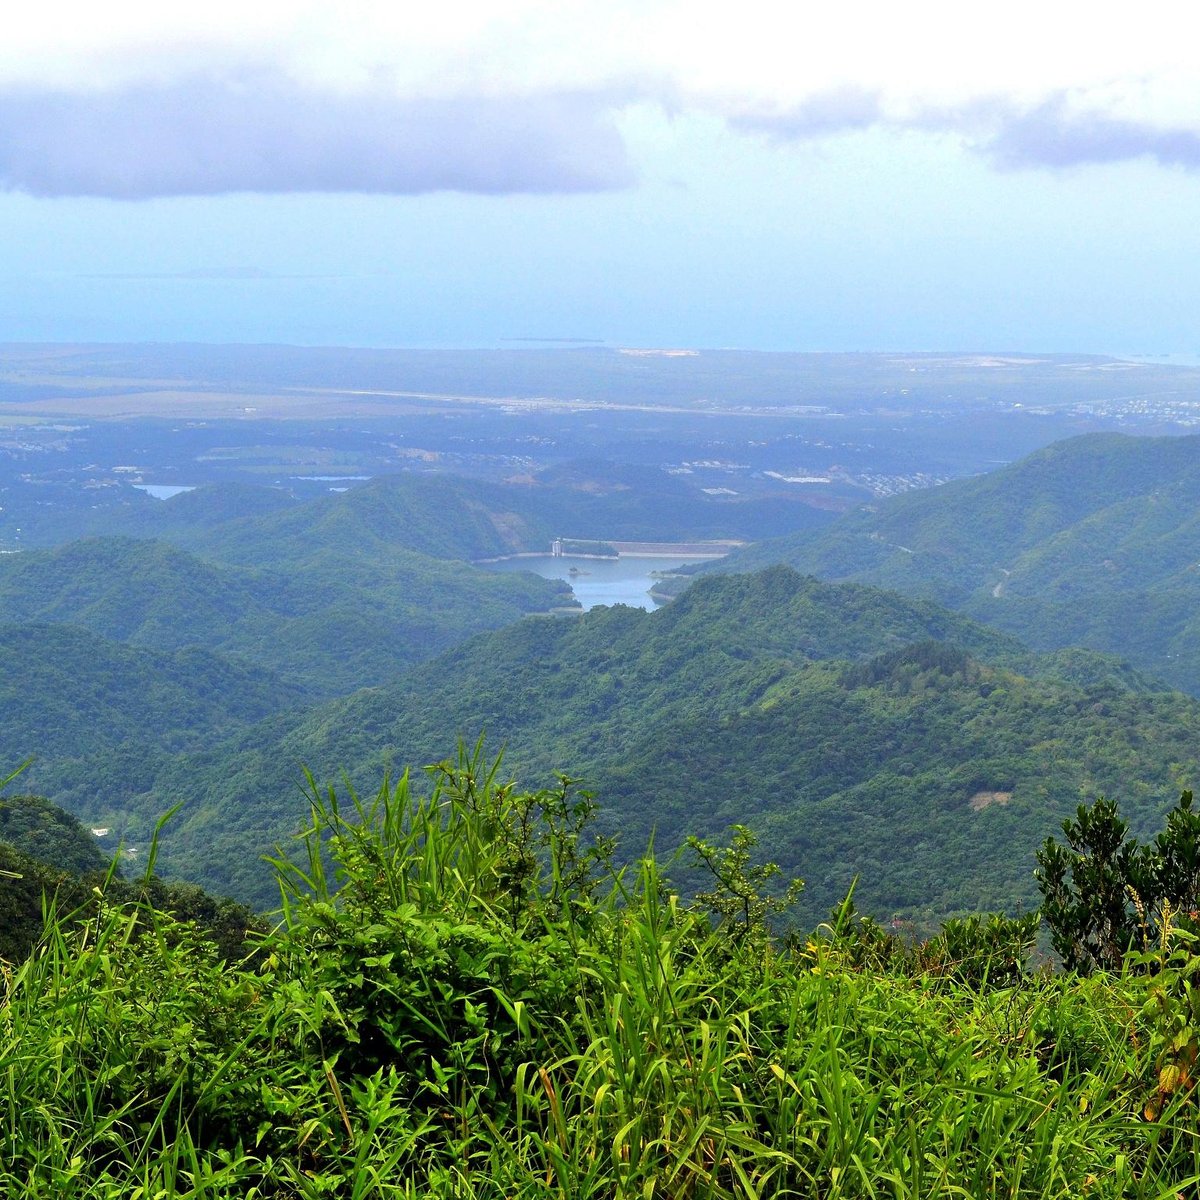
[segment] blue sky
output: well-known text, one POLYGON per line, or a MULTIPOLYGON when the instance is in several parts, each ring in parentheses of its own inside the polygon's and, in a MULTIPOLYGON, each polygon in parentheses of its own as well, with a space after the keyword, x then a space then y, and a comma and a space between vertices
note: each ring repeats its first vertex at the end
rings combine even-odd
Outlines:
POLYGON ((441 4, 436 11, 370 3, 179 4, 168 13, 120 1, 106 8, 53 1, 16 19, 0 51, 0 340, 197 340, 379 345, 495 346, 526 338, 586 338, 627 345, 817 350, 972 349, 1200 354, 1200 55, 1160 31, 1188 10, 1162 5, 1106 22, 1097 5, 847 4, 816 18, 799 6, 571 0, 441 4))

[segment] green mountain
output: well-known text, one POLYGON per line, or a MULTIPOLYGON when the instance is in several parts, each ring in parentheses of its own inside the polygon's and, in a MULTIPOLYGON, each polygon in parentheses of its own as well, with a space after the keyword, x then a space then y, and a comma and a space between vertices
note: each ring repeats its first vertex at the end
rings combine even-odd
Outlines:
POLYGON ((106 870, 112 856, 103 853, 93 835, 73 816, 42 798, 30 795, 0 796, 0 842, 21 854, 75 874, 106 870))
MULTIPOLYGON (((127 881, 112 866, 115 838, 103 837, 107 852, 102 851, 96 837, 70 814, 41 797, 30 795, 0 795, 0 959, 14 964, 25 958, 43 935, 47 904, 53 904, 66 927, 97 918, 104 903, 114 907, 129 901, 148 901, 160 910, 195 922, 228 961, 242 960, 250 950, 246 934, 252 929, 265 933, 265 923, 248 908, 229 899, 213 897, 191 883, 166 883, 155 876, 127 881), (104 902, 99 900, 103 883, 104 902)), ((136 855, 126 864, 136 868, 129 873, 138 877, 136 855)))
POLYGON ((198 646, 276 669, 314 697, 325 698, 381 681, 479 631, 504 625, 526 614, 573 602, 565 586, 527 574, 498 574, 400 549, 372 551, 347 539, 340 557, 327 547, 303 557, 301 544, 273 548, 269 536, 258 530, 259 560, 271 559, 271 567, 232 566, 202 559, 165 542, 119 537, 89 539, 53 549, 0 556, 0 620, 12 622, 62 622, 85 627, 105 637, 163 651, 198 646))
MULTIPOLYGON (((0 739, 5 775, 29 757, 34 761, 21 779, 22 787, 59 798, 84 790, 93 804, 121 810, 151 785, 181 751, 193 750, 300 702, 300 692, 271 672, 193 648, 168 654, 125 646, 67 625, 0 625, 0 739)), ((77 803, 69 805, 77 814, 85 809, 77 803)), ((120 836, 119 822, 102 822, 113 826, 120 836)))
POLYGON ((663 611, 600 608, 569 622, 527 621, 471 640, 382 688, 365 689, 306 713, 282 713, 170 762, 158 761, 137 796, 95 793, 86 763, 58 796, 94 822, 145 829, 170 798, 189 801, 164 842, 164 864, 211 887, 268 905, 274 900, 254 859, 303 823, 302 763, 321 779, 374 791, 384 774, 443 759, 459 736, 506 747, 506 768, 528 785, 549 782, 560 769, 583 777, 600 802, 603 825, 635 856, 655 831, 659 850, 670 850, 688 833, 720 837, 728 824, 743 822, 762 832, 771 857, 808 881, 801 916, 819 921, 859 875, 859 902, 870 911, 932 919, 950 912, 1033 903, 1032 851, 1080 801, 1105 791, 1119 797, 1135 824, 1153 825, 1193 776, 1200 704, 1180 694, 1152 692, 1145 680, 1109 659, 1078 652, 1041 659, 1009 638, 935 606, 858 585, 826 585, 778 567, 756 575, 705 578, 663 611))
POLYGON ((264 668, 230 660, 198 648, 166 653, 129 647, 67 625, 0 625, 0 717, 4 731, 0 743, 17 756, 85 750, 92 745, 147 736, 176 746, 296 705, 300 691, 264 668))
POLYGON ((0 960, 19 963, 42 936, 46 900, 58 900, 68 912, 88 900, 91 885, 104 876, 112 858, 101 851, 95 838, 76 818, 42 798, 28 795, 0 795, 0 960))
POLYGON ((554 538, 650 540, 745 539, 828 524, 830 515, 800 502, 777 499, 730 499, 713 497, 661 471, 636 469, 603 462, 579 462, 559 466, 519 483, 494 483, 441 473, 411 473, 383 476, 350 490, 301 503, 256 499, 252 488, 240 487, 227 496, 224 486, 203 488, 121 517, 116 530, 164 538, 207 557, 230 563, 289 566, 298 561, 374 559, 401 549, 439 558, 474 560, 526 551, 546 551, 554 538))
POLYGON ((849 514, 824 530, 754 544, 707 569, 716 571, 755 570, 780 561, 828 580, 855 580, 931 599, 1010 632, 1038 650, 1080 645, 1120 656, 1176 687, 1200 693, 1200 437, 1140 438, 1104 434, 1083 437, 1056 444, 988 475, 905 494, 849 514))
POLYGON ((225 481, 219 484, 210 484, 179 493, 163 502, 140 493, 128 512, 108 515, 105 519, 116 524, 120 532, 128 535, 148 538, 163 537, 173 531, 177 533, 206 529, 226 522, 264 517, 296 507, 300 503, 293 493, 284 488, 225 481))
POLYGON ((303 601, 303 591, 286 578, 269 579, 207 563, 164 542, 121 538, 99 538, 70 543, 54 550, 27 552, 0 557, 0 613, 9 622, 64 622, 83 626, 105 637, 159 649, 176 649, 188 645, 224 646, 240 624, 255 625, 271 615, 290 616, 303 601))
POLYGON ((435 558, 467 560, 516 552, 533 546, 547 547, 554 534, 531 526, 527 515, 493 499, 498 489, 454 476, 410 474, 382 477, 356 488, 250 517, 182 526, 171 509, 179 498, 161 504, 165 534, 190 549, 225 562, 257 565, 288 566, 298 562, 363 559, 372 563, 399 549, 435 558))

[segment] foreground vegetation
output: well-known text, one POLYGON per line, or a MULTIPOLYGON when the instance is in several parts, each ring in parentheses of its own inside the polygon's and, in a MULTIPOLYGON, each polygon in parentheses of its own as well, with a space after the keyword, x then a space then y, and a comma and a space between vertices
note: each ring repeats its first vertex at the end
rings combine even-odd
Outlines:
MULTIPOLYGON (((42 940, 28 959, 5 967, 1 1017, 0 1189, 6 1196, 103 1197, 724 1197, 779 1196, 1162 1197, 1192 1194, 1200 1167, 1191 1072, 1197 1051, 1190 933, 1160 904, 1153 938, 1137 943, 1115 974, 1057 975, 1025 968, 1036 919, 971 918, 916 946, 854 913, 850 900, 809 938, 772 933, 783 903, 742 829, 725 848, 693 840, 689 852, 711 880, 694 904, 683 903, 652 856, 620 874, 609 868, 610 845, 589 835, 592 802, 569 784, 531 794, 503 785, 477 754, 436 768, 433 794, 420 800, 403 779, 364 804, 316 793, 300 861, 277 860, 283 917, 241 963, 226 961, 196 928, 138 898, 94 902, 80 918, 49 905, 42 940)), ((1066 899, 1078 859, 1056 859, 1066 899)))

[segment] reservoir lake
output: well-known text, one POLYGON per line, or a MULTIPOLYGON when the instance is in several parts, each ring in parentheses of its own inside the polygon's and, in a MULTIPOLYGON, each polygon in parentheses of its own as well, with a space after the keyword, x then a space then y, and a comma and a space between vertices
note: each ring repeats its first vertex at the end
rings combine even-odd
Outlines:
POLYGON ((163 485, 138 483, 132 485, 135 489, 143 491, 156 499, 162 500, 169 499, 176 495, 195 490, 195 486, 163 485))
POLYGON ((566 556, 556 557, 545 555, 513 558, 477 564, 485 569, 504 572, 530 571, 544 578, 564 580, 570 584, 580 604, 586 609, 601 605, 624 604, 652 611, 659 606, 648 594, 655 580, 651 573, 669 572, 698 559, 624 556, 616 559, 602 559, 566 556), (572 566, 578 570, 576 576, 570 573, 572 566))

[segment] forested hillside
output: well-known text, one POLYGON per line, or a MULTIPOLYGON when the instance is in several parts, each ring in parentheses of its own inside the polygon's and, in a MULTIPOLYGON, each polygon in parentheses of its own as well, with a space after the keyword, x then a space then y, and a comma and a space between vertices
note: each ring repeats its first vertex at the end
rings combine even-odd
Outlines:
MULTIPOLYGON (((0 625, 0 740, 7 773, 28 758, 32 761, 22 784, 47 795, 93 793, 91 806, 113 813, 114 837, 126 831, 123 816, 179 753, 207 745, 269 715, 298 705, 303 694, 273 672, 195 649, 166 653, 130 647, 77 628, 61 625, 0 625)), ((155 802, 160 815, 175 802, 161 796, 155 802)), ((71 809, 78 814, 90 806, 75 803, 71 809)))
POLYGON ((1189 781, 1200 727, 1200 705, 1183 695, 1152 692, 1141 678, 1108 659, 1082 652, 1040 659, 1012 640, 937 607, 856 585, 830 586, 778 567, 762 574, 704 579, 674 604, 654 614, 624 608, 598 609, 570 621, 532 620, 472 640, 382 688, 367 689, 314 710, 280 714, 169 761, 148 754, 137 795, 104 797, 87 762, 45 763, 40 770, 56 798, 93 819, 145 831, 170 798, 188 801, 164 839, 162 862, 211 886, 266 905, 274 901, 256 858, 303 821, 302 765, 324 780, 350 779, 369 792, 384 775, 439 759, 456 736, 507 747, 505 769, 533 785, 564 769, 584 778, 600 803, 601 827, 621 838, 623 854, 637 855, 653 832, 665 852, 689 833, 716 835, 738 821, 769 835, 774 858, 807 880, 803 918, 819 920, 859 875, 859 898, 868 911, 933 919, 951 912, 1031 902, 1031 851, 1079 801, 1104 791, 1121 797, 1137 825, 1151 824, 1189 781))
POLYGON ((337 550, 325 544, 305 550, 302 541, 276 545, 257 525, 249 565, 233 565, 202 558, 165 542, 119 537, 87 539, 58 548, 0 557, 0 620, 71 623, 128 644, 163 650, 201 647, 275 670, 313 698, 324 698, 393 678, 398 672, 482 630, 499 627, 527 614, 575 604, 566 586, 525 573, 500 575, 391 546, 371 546, 345 538, 337 550))
POLYGON ((0 842, 31 859, 56 866, 60 870, 76 874, 106 870, 112 856, 101 851, 96 838, 74 818, 60 808, 39 797, 27 795, 0 795, 0 842))
POLYGON ((901 495, 846 515, 826 530, 761 542, 709 567, 705 571, 756 570, 778 561, 829 580, 856 580, 931 599, 1016 634, 1036 649, 1081 645, 1118 654, 1176 687, 1200 691, 1200 437, 1135 438, 1105 433, 1061 442, 987 475, 901 495))
POLYGON ((20 962, 36 948, 43 935, 47 917, 67 931, 102 918, 104 908, 133 901, 152 903, 158 910, 196 924, 203 935, 213 940, 227 958, 242 959, 252 948, 246 941, 251 932, 264 933, 267 922, 244 906, 226 898, 213 897, 191 883, 167 883, 145 870, 153 867, 130 855, 124 863, 130 877, 126 879, 113 855, 122 849, 110 830, 101 840, 67 812, 37 796, 5 793, 0 796, 0 961, 10 965, 20 962))
MULTIPOLYGON (((372 790, 383 776, 438 759, 457 736, 507 750, 506 771, 537 785, 562 768, 584 778, 600 800, 602 825, 634 856, 653 835, 662 850, 742 821, 769 835, 786 870, 807 876, 804 918, 818 920, 858 876, 860 900, 874 912, 933 920, 948 913, 1031 902, 1031 849, 1080 801, 1106 791, 1125 800, 1136 826, 1150 824, 1193 775, 1197 706, 1115 657, 1070 647, 1068 635, 1013 620, 1014 629, 1061 648, 1039 656, 1020 641, 931 602, 859 585, 828 585, 786 569, 701 580, 660 613, 601 608, 579 619, 507 621, 562 596, 542 580, 494 576, 410 548, 456 553, 514 531, 461 480, 425 489, 416 477, 378 483, 302 506, 190 493, 154 508, 188 550, 163 541, 108 537, 0 559, 0 612, 83 624, 109 637, 171 650, 126 661, 127 649, 47 626, 14 636, 27 658, 0 727, 14 763, 35 754, 29 783, 79 813, 143 842, 164 809, 186 801, 163 844, 164 867, 266 906, 275 902, 259 858, 303 821, 302 768, 372 790), (199 642, 235 658, 197 657, 184 689, 176 647, 199 642), (228 519, 198 519, 213 504, 228 519), (462 642, 471 630, 507 626, 462 642)), ((1067 442, 995 474, 882 505, 781 549, 809 556, 808 566, 872 574, 955 599, 963 606, 1060 603, 1083 625, 1104 610, 1063 600, 1089 560, 1078 550, 1085 531, 1126 516, 1125 553, 1149 565, 1113 575, 1150 589, 1104 594, 1151 617, 1147 595, 1183 602, 1192 577, 1180 565, 1197 441, 1137 442, 1118 437, 1067 442), (995 583, 982 564, 1002 558, 1015 564, 995 583), (1038 579, 1041 600, 1022 595, 1038 579)), ((1123 647, 1158 631, 1123 608, 1123 647)))
MULTIPOLYGON (((297 704, 302 693, 270 671, 194 649, 168 653, 129 647, 68 625, 0 625, 0 742, 17 763, 30 754, 47 763, 125 746, 170 753, 297 704)), ((131 785, 117 776, 106 786, 127 788, 131 785)))

